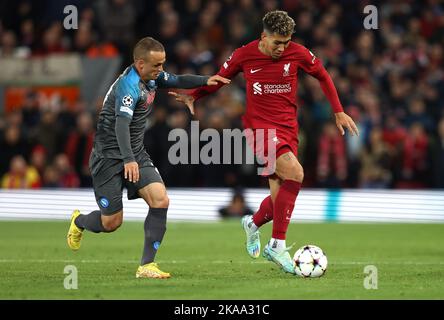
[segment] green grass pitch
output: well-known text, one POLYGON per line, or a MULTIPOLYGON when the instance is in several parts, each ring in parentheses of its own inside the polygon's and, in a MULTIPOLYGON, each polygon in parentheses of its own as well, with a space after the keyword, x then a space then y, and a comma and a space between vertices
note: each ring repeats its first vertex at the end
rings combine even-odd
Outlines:
MULTIPOLYGON (((244 247, 244 233, 238 221, 215 223, 168 223, 168 229, 157 258, 161 268, 172 273, 172 278, 164 280, 136 279, 135 275, 142 249, 143 235, 143 222, 125 222, 119 230, 110 234, 85 233, 79 252, 71 252, 66 245, 65 238, 69 221, 0 221, 0 299, 444 299, 444 226, 440 224, 338 224, 334 223, 316 224, 290 224, 287 243, 297 242, 291 254, 300 246, 307 244, 316 244, 326 251, 329 261, 327 273, 320 279, 305 279, 283 273, 273 264, 262 258, 253 261, 246 253, 244 247), (78 290, 66 290, 63 285, 66 275, 63 268, 68 265, 75 265, 78 271, 78 290), (378 271, 378 289, 369 290, 364 288, 365 265, 375 265, 378 271)), ((267 225, 261 231, 262 245, 269 239, 272 225, 267 225)))

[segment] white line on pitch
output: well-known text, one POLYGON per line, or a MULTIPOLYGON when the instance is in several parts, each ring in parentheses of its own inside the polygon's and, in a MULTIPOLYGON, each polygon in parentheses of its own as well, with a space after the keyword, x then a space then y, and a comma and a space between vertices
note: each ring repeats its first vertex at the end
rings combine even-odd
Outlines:
MULTIPOLYGON (((80 260, 46 259, 0 259, 0 263, 84 263, 88 264, 101 263, 108 264, 112 263, 121 264, 138 264, 140 260, 80 260)), ((370 264, 379 265, 444 265, 444 261, 434 262, 397 261, 378 261, 374 262, 366 261, 368 262, 350 261, 331 261, 329 265, 372 265, 370 264)), ((255 261, 237 261, 225 260, 203 261, 172 260, 159 260, 158 263, 164 263, 181 264, 192 263, 197 265, 210 263, 213 264, 267 264, 271 262, 263 260, 255 261)))

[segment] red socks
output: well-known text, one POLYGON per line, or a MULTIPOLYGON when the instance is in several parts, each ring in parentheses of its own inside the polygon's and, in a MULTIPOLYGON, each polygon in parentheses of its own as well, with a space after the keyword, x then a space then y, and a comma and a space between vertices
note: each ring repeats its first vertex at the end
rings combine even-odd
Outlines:
POLYGON ((257 212, 253 216, 253 221, 256 226, 259 227, 272 220, 273 220, 273 227, 272 238, 285 240, 288 227, 294 207, 297 196, 301 187, 301 183, 291 180, 285 180, 282 184, 278 192, 274 205, 270 196, 266 197, 262 202, 257 212))
POLYGON ((253 221, 256 226, 259 227, 273 219, 273 203, 271 197, 272 196, 267 196, 262 202, 258 210, 253 216, 253 221))
MULTIPOLYGON (((293 180, 285 180, 280 187, 274 204, 273 217, 273 225, 272 238, 284 240, 286 239, 286 234, 291 217, 294 207, 296 199, 301 187, 301 183, 293 180)), ((266 201, 264 200, 261 205, 262 209, 262 204, 266 201)), ((271 203, 271 197, 270 200, 271 203)))

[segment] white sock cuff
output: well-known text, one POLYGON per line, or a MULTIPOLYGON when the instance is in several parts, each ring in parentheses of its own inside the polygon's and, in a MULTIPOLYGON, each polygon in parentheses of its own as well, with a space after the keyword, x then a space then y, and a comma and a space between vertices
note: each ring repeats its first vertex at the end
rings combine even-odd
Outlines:
POLYGON ((277 251, 283 251, 286 247, 286 240, 277 239, 273 238, 271 238, 269 242, 269 246, 274 250, 277 251))
POLYGON ((248 218, 247 225, 251 232, 255 232, 259 229, 255 224, 253 221, 253 216, 251 216, 248 218))

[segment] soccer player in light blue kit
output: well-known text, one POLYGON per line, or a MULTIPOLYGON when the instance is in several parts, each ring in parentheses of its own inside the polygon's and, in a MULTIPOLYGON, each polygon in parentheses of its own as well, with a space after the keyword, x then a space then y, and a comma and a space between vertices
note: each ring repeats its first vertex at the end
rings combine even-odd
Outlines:
POLYGON ((149 206, 148 214, 144 224, 145 239, 141 262, 135 276, 139 278, 169 278, 170 274, 160 270, 154 259, 166 230, 166 219, 169 201, 164 183, 143 145, 143 139, 147 117, 151 110, 157 88, 181 88, 186 89, 231 82, 229 80, 218 75, 212 77, 192 75, 175 75, 162 71, 166 56, 163 44, 150 37, 145 37, 138 42, 133 50, 134 63, 125 70, 111 86, 105 98, 98 122, 94 145, 89 162, 96 201, 100 209, 85 215, 76 210, 72 213, 70 226, 67 237, 68 246, 73 250, 79 250, 82 234, 85 229, 95 233, 115 231, 122 223, 123 216, 122 193, 123 187, 127 187, 129 200, 142 197, 149 206))

